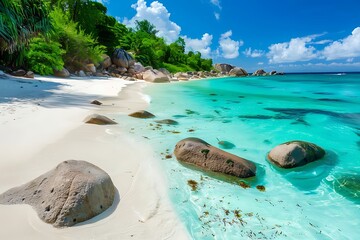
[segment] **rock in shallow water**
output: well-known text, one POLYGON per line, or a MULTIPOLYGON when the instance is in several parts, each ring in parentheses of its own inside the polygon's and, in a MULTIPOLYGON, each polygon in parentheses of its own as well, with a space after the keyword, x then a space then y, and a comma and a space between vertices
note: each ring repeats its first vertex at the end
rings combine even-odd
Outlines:
POLYGON ((302 166, 314 161, 321 159, 325 155, 325 151, 320 147, 312 143, 307 142, 303 141, 291 141, 279 145, 274 148, 270 151, 268 155, 268 159, 273 163, 280 167, 285 168, 292 168, 302 166))
POLYGON ((156 116, 151 113, 144 110, 141 110, 130 114, 128 115, 135 118, 142 118, 144 119, 149 118, 153 118, 156 116))
POLYGON ((89 124, 104 125, 112 125, 117 124, 116 122, 108 118, 108 117, 97 114, 93 114, 89 116, 84 120, 84 122, 89 124))
POLYGON ((217 148, 198 138, 187 138, 178 142, 175 147, 174 153, 177 159, 182 162, 195 165, 203 169, 238 177, 242 178, 246 178, 255 176, 256 172, 256 168, 255 164, 250 161, 229 153, 217 148))
POLYGON ((39 217, 44 221, 51 224, 56 227, 64 227, 71 226, 77 223, 85 221, 101 213, 111 206, 114 200, 115 192, 115 188, 109 175, 101 169, 90 163, 83 161, 69 160, 61 163, 54 169, 44 174, 24 185, 11 189, 0 195, 0 204, 29 204, 35 209, 39 217))
POLYGON ((158 120, 154 122, 161 124, 173 125, 177 125, 180 124, 176 121, 171 119, 166 119, 162 120, 158 120))

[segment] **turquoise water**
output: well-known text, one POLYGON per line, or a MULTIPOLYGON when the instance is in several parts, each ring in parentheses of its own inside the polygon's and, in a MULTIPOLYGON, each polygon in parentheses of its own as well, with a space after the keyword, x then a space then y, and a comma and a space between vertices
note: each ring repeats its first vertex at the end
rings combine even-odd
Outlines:
POLYGON ((337 75, 327 74, 307 74, 264 77, 232 78, 216 79, 158 85, 154 85, 145 89, 145 93, 151 96, 149 111, 156 115, 156 119, 145 120, 131 119, 125 124, 129 131, 145 138, 152 144, 167 176, 170 197, 181 219, 194 239, 359 239, 360 230, 360 74, 337 75), (251 188, 245 188, 239 185, 239 181, 234 182, 193 169, 187 168, 179 163, 172 154, 175 144, 185 137, 198 137, 217 147, 219 140, 229 141, 236 146, 227 151, 255 162, 258 168, 256 178, 243 180, 251 188), (300 168, 289 170, 281 170, 271 165, 266 159, 267 153, 277 145, 290 140, 303 140, 312 142, 326 149, 327 153, 324 159, 300 168), (177 126, 157 125, 153 120, 170 119, 180 122, 177 126), (198 184, 195 192, 188 184, 188 180, 195 180, 198 184), (256 186, 265 186, 265 191, 259 191, 256 186))

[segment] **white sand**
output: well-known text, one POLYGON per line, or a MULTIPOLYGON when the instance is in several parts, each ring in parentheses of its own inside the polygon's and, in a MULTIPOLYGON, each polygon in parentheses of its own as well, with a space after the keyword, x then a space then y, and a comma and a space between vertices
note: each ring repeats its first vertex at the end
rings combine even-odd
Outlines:
POLYGON ((60 162, 70 159, 85 160, 94 164, 106 171, 112 179, 118 191, 118 195, 113 206, 102 214, 88 221, 71 228, 57 229, 41 221, 31 207, 26 205, 0 205, 0 239, 143 239, 188 239, 188 234, 174 212, 168 198, 164 174, 160 171, 153 150, 141 138, 137 139, 122 132, 119 126, 101 126, 84 124, 83 119, 88 115, 95 112, 111 117, 113 114, 126 113, 145 108, 147 104, 141 97, 142 82, 127 86, 118 97, 118 92, 130 82, 119 79, 64 79, 39 77, 34 80, 14 78, 8 79, 0 79, 0 193, 31 180, 55 167, 60 162), (88 103, 95 99, 101 100, 105 105, 99 107, 88 103))

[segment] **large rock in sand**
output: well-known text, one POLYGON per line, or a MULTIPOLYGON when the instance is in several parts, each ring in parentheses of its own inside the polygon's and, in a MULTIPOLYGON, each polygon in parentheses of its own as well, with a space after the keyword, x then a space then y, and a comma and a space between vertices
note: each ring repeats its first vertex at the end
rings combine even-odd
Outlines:
POLYGON ((63 70, 54 70, 54 75, 55 77, 66 78, 70 77, 70 75, 69 71, 65 68, 61 69, 63 70))
POLYGON ((62 227, 71 226, 77 223, 85 221, 101 213, 111 206, 114 200, 115 192, 115 188, 109 175, 101 169, 90 163, 83 161, 69 160, 61 163, 54 169, 42 175, 28 183, 18 187, 11 189, 0 195, 0 204, 29 204, 35 209, 39 217, 44 221, 56 227, 62 227))
POLYGON ((325 151, 320 147, 312 143, 307 142, 303 141, 291 141, 279 145, 274 148, 270 151, 268 155, 268 159, 273 163, 282 168, 292 168, 302 166, 311 162, 321 159, 325 155, 325 151))
POLYGON ((242 178, 252 177, 256 175, 256 168, 255 164, 250 161, 219 149, 198 138, 187 138, 178 142, 175 147, 174 153, 177 159, 181 162, 190 164, 195 165, 203 169, 230 175, 242 178))
POLYGON ((156 83, 160 83, 169 82, 170 80, 169 76, 158 70, 154 69, 152 70, 147 70, 144 72, 143 73, 143 80, 150 82, 156 83))
POLYGON ((85 118, 84 122, 89 124, 104 125, 110 125, 117 124, 116 122, 112 120, 105 116, 97 114, 93 114, 85 118))
POLYGON ((112 64, 112 63, 111 59, 108 55, 104 54, 103 53, 102 58, 101 64, 100 64, 102 69, 106 69, 110 67, 112 64))
POLYGON ((133 58, 129 53, 122 49, 115 49, 112 58, 112 63, 113 63, 118 67, 123 67, 127 69, 135 64, 135 60, 133 58))

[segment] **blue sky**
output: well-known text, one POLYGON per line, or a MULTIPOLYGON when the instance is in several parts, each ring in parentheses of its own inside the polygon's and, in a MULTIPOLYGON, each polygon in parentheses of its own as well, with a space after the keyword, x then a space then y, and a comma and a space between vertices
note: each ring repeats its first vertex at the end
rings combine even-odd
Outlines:
POLYGON ((158 35, 171 42, 182 36, 186 40, 188 50, 199 51, 205 57, 212 57, 215 63, 228 63, 244 68, 250 72, 262 68, 266 71, 276 70, 288 72, 319 71, 360 71, 360 0, 218 0, 101 0, 108 8, 108 13, 116 18, 121 22, 131 27, 135 20, 147 19, 155 25, 159 31, 158 35))

